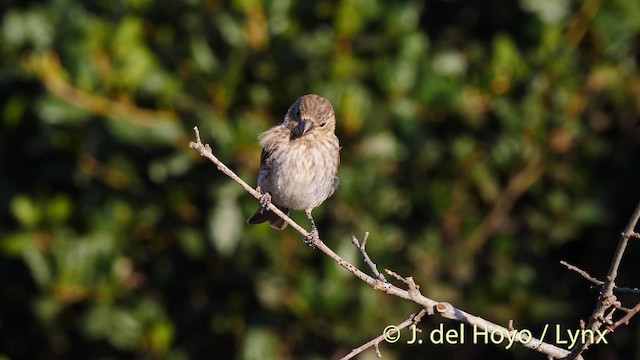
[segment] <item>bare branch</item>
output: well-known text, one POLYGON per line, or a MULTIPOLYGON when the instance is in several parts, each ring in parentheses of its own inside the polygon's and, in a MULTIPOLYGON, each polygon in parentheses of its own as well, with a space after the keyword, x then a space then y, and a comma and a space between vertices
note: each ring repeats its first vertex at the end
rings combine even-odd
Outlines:
MULTIPOLYGON (((374 289, 418 304, 430 315, 438 312, 442 317, 466 323, 492 333, 498 332, 515 338, 515 341, 526 347, 540 352, 557 359, 565 358, 570 352, 566 350, 532 337, 522 337, 514 336, 513 332, 519 330, 511 330, 459 309, 448 303, 436 301, 426 297, 419 292, 420 288, 411 277, 404 278, 392 271, 386 270, 388 274, 407 285, 408 290, 403 289, 368 275, 350 263, 344 260, 317 237, 311 240, 311 245, 324 253, 335 261, 339 265, 347 270, 374 289)), ((196 126, 195 130, 197 141, 188 145, 197 151, 203 156, 211 160, 220 170, 239 184, 249 193, 259 201, 261 194, 250 186, 213 155, 210 146, 201 142, 199 131, 196 126)), ((270 203, 268 208, 279 216, 306 238, 310 235, 307 231, 270 203)), ((373 346, 377 348, 377 342, 373 346)), ((579 355, 578 359, 583 359, 579 355)))
MULTIPOLYGON (((634 230, 640 218, 640 202, 634 211, 621 236, 606 278, 607 279, 604 283, 596 306, 588 323, 587 328, 593 331, 599 330, 602 326, 606 310, 612 306, 620 305, 613 294, 615 286, 615 282, 620 264, 630 238, 635 238, 637 233, 634 230)), ((592 343, 591 338, 573 349, 567 358, 569 360, 578 358, 592 343)), ((630 311, 623 319, 632 317, 636 314, 630 311)))

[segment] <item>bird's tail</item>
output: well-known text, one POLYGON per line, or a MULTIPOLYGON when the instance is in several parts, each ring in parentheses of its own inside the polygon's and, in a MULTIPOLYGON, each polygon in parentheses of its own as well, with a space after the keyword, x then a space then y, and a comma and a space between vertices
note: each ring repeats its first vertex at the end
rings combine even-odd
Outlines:
MULTIPOLYGON (((247 223, 251 225, 259 224, 268 221, 271 227, 278 230, 282 230, 286 228, 288 224, 281 218, 276 214, 268 209, 260 208, 256 212, 252 217, 248 219, 247 223)), ((290 209, 277 206, 282 211, 288 216, 290 212, 290 209)))

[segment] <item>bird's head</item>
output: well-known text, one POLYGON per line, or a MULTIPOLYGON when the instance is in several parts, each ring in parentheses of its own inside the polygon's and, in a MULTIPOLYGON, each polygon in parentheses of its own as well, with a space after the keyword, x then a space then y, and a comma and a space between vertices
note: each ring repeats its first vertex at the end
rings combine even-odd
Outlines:
POLYGON ((319 136, 323 136, 323 134, 332 134, 335 130, 335 114, 332 105, 326 98, 314 94, 310 94, 301 97, 290 107, 285 118, 283 125, 291 131, 291 141, 311 134, 319 136))

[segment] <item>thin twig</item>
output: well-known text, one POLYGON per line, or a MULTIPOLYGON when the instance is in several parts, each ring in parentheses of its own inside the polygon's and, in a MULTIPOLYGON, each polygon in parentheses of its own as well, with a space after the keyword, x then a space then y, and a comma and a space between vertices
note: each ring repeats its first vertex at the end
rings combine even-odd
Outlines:
POLYGON ((560 261, 560 263, 569 269, 579 274, 584 278, 591 282, 595 283, 596 285, 600 285, 604 284, 604 282, 593 277, 583 270, 574 265, 570 264, 565 261, 560 261))
POLYGON ((612 325, 606 329, 607 333, 613 332, 615 329, 621 325, 628 325, 629 322, 631 318, 637 314, 640 310, 640 303, 638 303, 634 308, 630 309, 629 310, 625 316, 617 321, 612 325))
MULTIPOLYGON (((569 269, 579 274, 587 280, 597 285, 592 288, 600 288, 605 282, 593 277, 585 271, 574 265, 570 264, 565 261, 560 261, 560 263, 569 269)), ((640 294, 640 288, 636 288, 622 287, 615 286, 613 290, 616 293, 640 294)))
POLYGON ((390 341, 390 339, 395 339, 399 338, 398 332, 412 325, 415 325, 420 322, 423 316, 428 313, 426 309, 422 309, 419 313, 413 314, 406 320, 400 324, 390 327, 385 328, 385 329, 381 335, 354 349, 340 360, 347 360, 352 358, 359 354, 365 350, 373 346, 376 350, 376 354, 379 359, 381 356, 378 345, 383 341, 390 341))
POLYGON ((375 276, 380 280, 387 283, 386 277, 378 271, 377 266, 370 258, 365 248, 369 236, 369 232, 365 232, 363 239, 361 243, 359 243, 357 238, 352 234, 352 242, 354 245, 360 252, 365 262, 370 268, 375 276))
POLYGON ((391 270, 387 269, 385 269, 385 272, 397 280, 409 285, 409 284, 406 279, 395 272, 391 270))

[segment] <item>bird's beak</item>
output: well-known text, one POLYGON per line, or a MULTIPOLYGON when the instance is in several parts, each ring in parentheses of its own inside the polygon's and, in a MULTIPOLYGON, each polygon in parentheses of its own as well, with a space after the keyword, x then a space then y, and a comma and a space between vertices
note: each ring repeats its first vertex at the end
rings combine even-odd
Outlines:
POLYGON ((301 119, 298 124, 297 129, 298 137, 301 137, 314 127, 314 122, 308 119, 301 119))

